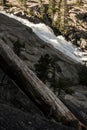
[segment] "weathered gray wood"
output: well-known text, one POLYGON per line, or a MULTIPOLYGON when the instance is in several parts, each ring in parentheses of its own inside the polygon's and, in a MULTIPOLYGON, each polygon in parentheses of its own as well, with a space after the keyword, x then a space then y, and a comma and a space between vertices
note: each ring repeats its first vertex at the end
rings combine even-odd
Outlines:
POLYGON ((83 109, 78 107, 78 105, 76 105, 70 101, 68 100, 63 99, 65 98, 61 98, 62 102, 67 106, 72 113, 74 113, 74 116, 75 114, 77 118, 86 125, 87 123, 87 115, 85 111, 84 112, 84 107, 83 109))
POLYGON ((71 120, 72 121, 76 120, 78 125, 77 126, 77 130, 80 130, 79 126, 83 125, 79 122, 79 121, 69 110, 55 95, 49 88, 40 81, 37 77, 25 64, 12 50, 12 49, 1 40, 0 41, 0 66, 8 75, 8 76, 12 78, 15 82, 27 95, 28 96, 42 109, 44 113, 49 114, 51 111, 51 116, 58 121, 62 121, 64 124, 68 124, 71 120))

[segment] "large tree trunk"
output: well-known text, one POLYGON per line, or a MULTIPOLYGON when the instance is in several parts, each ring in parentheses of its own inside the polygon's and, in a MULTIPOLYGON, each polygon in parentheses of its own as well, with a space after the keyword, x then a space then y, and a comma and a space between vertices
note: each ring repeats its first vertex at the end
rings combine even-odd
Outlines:
POLYGON ((25 93, 30 98, 42 109, 44 113, 49 114, 47 115, 51 114, 52 117, 58 121, 60 121, 64 123, 64 124, 68 124, 73 121, 77 121, 77 130, 81 130, 78 128, 82 128, 80 127, 82 124, 76 118, 67 108, 54 94, 51 90, 44 85, 37 77, 24 63, 12 50, 11 48, 2 41, 0 39, 0 66, 8 75, 8 76, 12 78, 15 82, 25 93))

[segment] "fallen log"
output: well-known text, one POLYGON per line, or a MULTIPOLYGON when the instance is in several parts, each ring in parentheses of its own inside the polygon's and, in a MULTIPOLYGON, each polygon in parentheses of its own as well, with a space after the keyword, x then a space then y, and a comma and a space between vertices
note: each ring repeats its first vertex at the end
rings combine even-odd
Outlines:
POLYGON ((69 109, 73 114, 74 112, 74 114, 80 121, 86 125, 87 123, 87 115, 85 111, 84 112, 84 108, 85 107, 81 108, 77 105, 75 105, 72 101, 62 98, 61 99, 61 100, 69 109))
POLYGON ((37 78, 37 77, 25 64, 12 50, 12 49, 1 40, 0 41, 0 66, 3 71, 15 82, 26 95, 34 101, 45 114, 49 114, 50 112, 50 116, 56 120, 59 121, 63 122, 63 124, 69 125, 71 121, 72 122, 75 121, 76 129, 79 130, 83 130, 82 126, 83 128, 84 126, 84 130, 86 130, 87 128, 87 127, 78 120, 69 110, 55 95, 44 83, 37 78))

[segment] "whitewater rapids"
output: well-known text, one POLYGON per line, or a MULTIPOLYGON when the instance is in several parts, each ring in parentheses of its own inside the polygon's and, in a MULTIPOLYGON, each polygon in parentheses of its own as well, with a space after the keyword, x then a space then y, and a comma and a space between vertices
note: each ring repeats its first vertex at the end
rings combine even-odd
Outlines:
POLYGON ((83 64, 83 60, 86 60, 87 62, 87 57, 84 57, 84 52, 80 51, 77 47, 70 42, 66 41, 63 36, 55 36, 55 35, 52 29, 46 25, 42 23, 35 24, 31 22, 26 19, 21 18, 15 15, 6 13, 4 11, 0 11, 0 13, 1 13, 9 17, 10 18, 12 18, 31 28, 33 31, 37 36, 48 44, 48 43, 50 44, 55 48, 61 52, 65 55, 73 60, 74 62, 83 64))

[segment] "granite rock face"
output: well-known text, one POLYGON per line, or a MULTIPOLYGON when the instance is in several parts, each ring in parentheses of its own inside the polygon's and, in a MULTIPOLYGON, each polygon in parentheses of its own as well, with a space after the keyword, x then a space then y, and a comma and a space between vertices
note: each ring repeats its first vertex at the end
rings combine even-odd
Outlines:
MULTIPOLYGON (((73 83, 78 83, 78 75, 76 66, 71 59, 69 59, 64 55, 62 53, 55 49, 50 45, 41 40, 35 35, 31 29, 23 25, 17 21, 13 19, 11 19, 1 14, 0 15, 0 38, 7 44, 15 51, 16 50, 16 53, 21 53, 17 55, 28 65, 28 67, 34 71, 35 70, 34 65, 37 63, 41 56, 45 56, 43 55, 48 54, 53 57, 56 58, 58 66, 60 66, 61 71, 62 69, 61 73, 66 77, 68 76, 73 83), (16 49, 17 48, 18 48, 20 49, 16 49), (66 74, 67 71, 67 76, 66 74), (17 45, 18 43, 18 47, 17 45), (73 73, 72 71, 73 69, 73 73)), ((57 74, 58 72, 60 76, 60 74, 58 71, 57 74)))
MULTIPOLYGON (((69 128, 64 126, 61 124, 49 121, 43 114, 29 98, 27 97, 26 96, 10 78, 1 70, 0 71, 0 130, 5 130, 3 129, 12 130, 16 130, 14 129, 21 130, 48 130, 74 130, 73 128, 69 128)), ((60 65, 61 72, 57 72, 59 76, 62 74, 62 75, 67 77, 68 76, 73 83, 74 84, 78 83, 78 76, 77 65, 74 64, 73 61, 72 61, 56 50, 50 45, 46 43, 41 40, 35 35, 31 29, 23 25, 17 21, 13 19, 11 19, 1 14, 0 15, 0 39, 2 39, 6 45, 7 43, 23 61, 27 64, 29 68, 35 72, 35 70, 34 65, 38 62, 39 58, 43 55, 48 54, 53 57, 56 57, 58 68, 60 65), (21 45, 19 46, 14 46, 16 45, 21 45), (17 49, 18 47, 19 49, 18 51, 17 49), (66 74, 67 72, 67 76, 66 74)))

